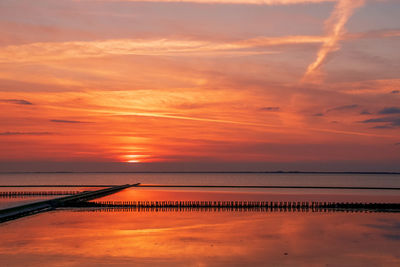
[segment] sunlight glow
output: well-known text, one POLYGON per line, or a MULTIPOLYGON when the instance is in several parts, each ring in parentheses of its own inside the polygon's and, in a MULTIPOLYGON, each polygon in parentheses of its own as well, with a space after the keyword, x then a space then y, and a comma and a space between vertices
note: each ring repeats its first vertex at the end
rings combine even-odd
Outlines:
POLYGON ((129 163, 139 163, 144 161, 142 160, 149 157, 149 155, 124 155, 123 157, 123 161, 129 163))

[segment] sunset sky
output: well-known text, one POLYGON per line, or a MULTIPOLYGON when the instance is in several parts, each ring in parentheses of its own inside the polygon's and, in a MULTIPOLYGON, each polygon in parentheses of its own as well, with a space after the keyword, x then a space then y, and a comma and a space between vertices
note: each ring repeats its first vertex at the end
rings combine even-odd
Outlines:
POLYGON ((96 166, 111 166, 109 170, 150 170, 157 171, 159 165, 168 170, 179 170, 179 166, 202 166, 203 170, 220 165, 225 170, 307 170, 400 171, 400 0, 394 0, 79 0, 0 0, 0 171, 19 170, 76 170, 96 170, 96 166))

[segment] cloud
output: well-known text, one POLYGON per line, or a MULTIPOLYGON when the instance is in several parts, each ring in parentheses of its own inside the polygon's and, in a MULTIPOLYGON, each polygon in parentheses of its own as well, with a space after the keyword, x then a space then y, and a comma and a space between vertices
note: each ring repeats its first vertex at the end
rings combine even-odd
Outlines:
POLYGON ((398 234, 383 234, 382 236, 386 238, 387 239, 396 241, 400 241, 400 235, 398 234))
POLYGON ((400 90, 394 90, 390 93, 393 94, 399 94, 400 92, 400 90))
POLYGON ((339 111, 344 110, 354 109, 360 106, 356 105, 358 104, 355 104, 351 105, 347 105, 335 107, 327 110, 327 112, 335 111, 339 111))
POLYGON ((183 109, 197 109, 207 107, 207 104, 201 103, 181 103, 183 104, 175 105, 174 108, 183 109))
MULTIPOLYGON (((141 0, 141 2, 150 2, 171 3, 175 3, 175 2, 179 3, 183 2, 184 3, 211 4, 235 4, 258 5, 289 5, 296 4, 317 3, 334 2, 338 0, 141 0)), ((138 0, 81 0, 84 1, 90 1, 113 2, 118 1, 121 2, 138 2, 138 0)))
POLYGON ((259 37, 238 41, 233 44, 244 46, 242 47, 257 47, 272 46, 287 45, 306 44, 323 43, 326 41, 326 37, 322 36, 314 36, 300 35, 295 36, 291 36, 271 37, 259 37))
MULTIPOLYGON (((261 40, 257 40, 234 42, 219 42, 179 39, 112 39, 97 41, 48 42, 42 42, 19 45, 13 45, 0 48, 0 62, 31 62, 47 60, 60 60, 72 58, 93 58, 114 55, 177 55, 181 56, 200 55, 227 55, 268 54, 276 54, 281 53, 276 51, 252 51, 248 50, 255 46, 276 45, 281 43, 298 44, 297 37, 284 38, 277 38, 261 40)), ((304 39, 301 35, 299 38, 304 39)))
POLYGON ((24 105, 32 105, 34 104, 26 100, 20 99, 0 99, 0 102, 15 104, 24 105))
POLYGON ((386 108, 385 108, 379 111, 378 114, 400 114, 400 108, 396 107, 388 107, 386 108))
POLYGON ((383 129, 396 127, 400 127, 400 117, 382 117, 380 118, 369 119, 367 120, 361 121, 361 123, 387 123, 384 125, 379 125, 372 128, 383 129))
POLYGON ((373 113, 371 113, 367 110, 362 110, 364 111, 360 112, 360 115, 370 115, 373 113))
POLYGON ((400 147, 400 142, 393 144, 397 146, 398 144, 400 147))
POLYGON ((381 125, 372 127, 374 129, 389 129, 393 128, 393 126, 387 125, 381 125))
POLYGON ((327 38, 318 52, 315 61, 311 63, 308 67, 306 72, 303 77, 302 82, 311 81, 315 81, 318 75, 318 71, 325 62, 328 55, 333 52, 339 49, 339 41, 344 37, 345 33, 345 25, 349 19, 352 15, 355 9, 363 5, 365 0, 338 0, 334 10, 331 15, 325 23, 327 35, 327 38))
MULTIPOLYGON (((271 50, 258 50, 254 48, 270 47, 274 48, 283 45, 326 44, 331 41, 332 36, 292 35, 287 36, 269 37, 260 36, 253 38, 235 41, 224 41, 194 40, 182 38, 142 39, 132 39, 128 38, 118 39, 108 39, 92 41, 47 42, 37 42, 19 45, 12 45, 0 48, 0 62, 41 62, 44 60, 61 60, 73 58, 95 58, 113 55, 150 55, 154 56, 161 55, 191 56, 196 55, 242 55, 265 54, 278 54, 282 52, 271 50)), ((340 40, 348 40, 361 39, 371 37, 367 34, 360 33, 349 35, 344 34, 340 36, 340 40)), ((387 31, 383 31, 377 38, 385 38, 390 37, 387 31)), ((309 69, 310 73, 315 71, 310 64, 309 69)), ((326 54, 323 59, 325 61, 326 54)))
MULTIPOLYGON (((359 107, 359 105, 355 104, 351 105, 348 105, 340 106, 332 108, 326 110, 326 114, 327 113, 334 111, 338 111, 354 109, 359 107)), ((321 112, 320 113, 316 113, 311 116, 320 117, 325 116, 325 114, 321 112)))
POLYGON ((50 135, 54 133, 46 132, 0 132, 0 136, 8 136, 25 135, 50 135))
POLYGON ((63 120, 53 119, 55 120, 50 120, 51 122, 60 123, 69 123, 73 124, 82 123, 91 123, 89 122, 80 121, 72 120, 63 120))
POLYGON ((260 108, 261 111, 280 111, 280 107, 262 107, 264 108, 260 108))
POLYGON ((368 38, 368 39, 375 38, 379 39, 382 38, 386 38, 399 37, 400 35, 400 31, 397 29, 381 29, 379 30, 373 30, 365 32, 355 33, 349 33, 345 35, 346 39, 350 39, 349 40, 353 39, 357 39, 368 38))

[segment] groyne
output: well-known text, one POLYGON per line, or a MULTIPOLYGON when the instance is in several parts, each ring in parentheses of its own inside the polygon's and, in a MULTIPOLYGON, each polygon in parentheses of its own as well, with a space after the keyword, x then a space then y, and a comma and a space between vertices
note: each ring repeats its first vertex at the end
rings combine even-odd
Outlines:
POLYGON ((125 184, 127 185, 116 186, 99 190, 93 191, 86 191, 75 195, 69 196, 26 204, 15 207, 0 210, 0 223, 15 219, 22 217, 56 209, 56 208, 70 206, 78 205, 78 203, 87 201, 112 194, 120 191, 135 185, 125 184))
POLYGON ((132 208, 141 209, 152 208, 154 209, 159 208, 174 209, 178 208, 189 209, 217 209, 240 210, 262 209, 268 211, 266 210, 303 211, 308 210, 312 211, 331 210, 358 210, 381 211, 400 212, 400 203, 373 203, 351 202, 291 202, 283 201, 279 202, 273 201, 94 201, 92 202, 81 202, 77 203, 76 207, 87 207, 110 208, 132 208))
POLYGON ((83 207, 81 208, 66 208, 67 210, 75 212, 135 212, 139 213, 144 212, 183 212, 181 213, 190 212, 196 212, 200 213, 205 212, 213 212, 217 213, 222 212, 249 212, 272 213, 327 213, 325 214, 334 213, 395 213, 400 212, 399 210, 382 209, 384 210, 376 209, 369 210, 367 209, 315 209, 317 208, 311 209, 296 209, 298 208, 290 209, 268 208, 263 207, 257 208, 229 208, 225 207, 219 208, 213 207, 215 208, 207 207, 200 208, 190 207, 123 207, 83 207))

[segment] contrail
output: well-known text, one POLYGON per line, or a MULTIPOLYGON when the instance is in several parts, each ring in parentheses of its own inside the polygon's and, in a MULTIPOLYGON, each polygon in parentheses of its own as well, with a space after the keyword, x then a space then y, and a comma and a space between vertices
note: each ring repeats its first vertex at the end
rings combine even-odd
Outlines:
POLYGON ((324 64, 328 55, 333 52, 339 49, 339 42, 346 33, 345 29, 345 25, 354 12, 355 9, 362 6, 364 4, 364 0, 339 0, 334 9, 330 17, 326 20, 325 24, 327 34, 327 38, 318 52, 316 60, 308 66, 307 70, 302 80, 303 82, 310 81, 314 81, 317 76, 318 76, 320 67, 324 64))

